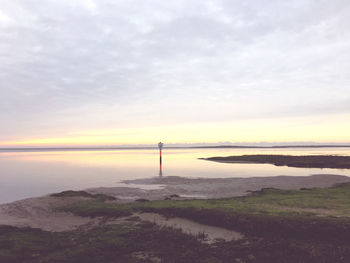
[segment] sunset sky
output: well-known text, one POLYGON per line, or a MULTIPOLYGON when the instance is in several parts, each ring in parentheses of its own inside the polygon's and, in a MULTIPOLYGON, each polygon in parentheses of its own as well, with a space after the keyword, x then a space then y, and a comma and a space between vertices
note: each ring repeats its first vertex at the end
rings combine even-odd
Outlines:
POLYGON ((160 139, 170 143, 262 142, 350 142, 350 0, 345 0, 250 0, 246 1, 226 0, 178 0, 174 1, 154 0, 141 1, 123 0, 0 0, 0 147, 19 146, 106 145, 157 143, 160 139))

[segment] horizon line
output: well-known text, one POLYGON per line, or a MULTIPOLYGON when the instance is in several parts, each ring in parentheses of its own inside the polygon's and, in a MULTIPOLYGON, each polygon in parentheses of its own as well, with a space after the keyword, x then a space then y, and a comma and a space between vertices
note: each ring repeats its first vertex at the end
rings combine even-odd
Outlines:
MULTIPOLYGON (((350 143, 348 144, 309 144, 301 145, 303 144, 277 145, 271 145, 267 146, 257 145, 204 145, 182 146, 164 146, 163 149, 181 149, 220 148, 252 148, 260 149, 289 148, 333 148, 350 147, 350 143)), ((32 151, 37 150, 58 151, 63 150, 63 151, 86 150, 109 150, 146 149, 158 149, 158 146, 147 145, 139 146, 83 146, 79 147, 67 146, 61 147, 63 146, 38 147, 0 147, 0 151, 32 151)))

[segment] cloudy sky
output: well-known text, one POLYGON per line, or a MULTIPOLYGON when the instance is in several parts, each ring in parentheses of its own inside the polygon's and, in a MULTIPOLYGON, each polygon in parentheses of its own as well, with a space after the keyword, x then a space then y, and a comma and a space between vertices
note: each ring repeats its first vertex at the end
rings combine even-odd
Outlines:
POLYGON ((246 0, 188 0, 184 1, 140 0, 0 0, 0 145, 44 145, 153 143, 161 139, 167 142, 208 142, 229 141, 233 142, 288 141, 350 142, 350 0, 246 0))

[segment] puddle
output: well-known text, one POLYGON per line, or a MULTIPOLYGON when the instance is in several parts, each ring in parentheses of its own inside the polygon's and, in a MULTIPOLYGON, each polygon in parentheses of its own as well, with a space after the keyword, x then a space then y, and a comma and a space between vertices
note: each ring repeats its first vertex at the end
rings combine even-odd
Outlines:
POLYGON ((159 214, 153 213, 141 213, 136 215, 142 220, 151 222, 161 226, 174 227, 172 228, 181 229, 185 233, 195 236, 202 236, 204 233, 205 239, 200 241, 211 244, 214 243, 218 240, 230 241, 234 240, 238 240, 244 237, 241 233, 229 230, 223 228, 205 225, 197 223, 193 221, 181 218, 170 218, 168 219, 163 216, 159 214))
POLYGON ((151 184, 153 185, 147 184, 140 184, 126 183, 120 182, 122 183, 117 183, 113 186, 118 187, 123 187, 136 188, 144 190, 160 190, 164 188, 165 186, 166 185, 158 184, 151 184))

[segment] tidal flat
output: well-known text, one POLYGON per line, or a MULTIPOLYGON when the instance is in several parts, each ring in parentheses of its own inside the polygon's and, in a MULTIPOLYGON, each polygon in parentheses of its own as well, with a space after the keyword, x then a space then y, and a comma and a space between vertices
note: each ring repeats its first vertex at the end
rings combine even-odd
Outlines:
MULTIPOLYGON (((69 229, 56 229, 46 230, 30 227, 0 226, 0 262, 294 262, 350 262, 350 182, 343 182, 325 188, 315 187, 284 190, 273 188, 265 188, 250 192, 246 195, 228 198, 204 199, 182 199, 180 195, 165 196, 160 200, 136 199, 128 202, 105 194, 97 194, 86 191, 66 191, 44 197, 49 205, 45 208, 48 214, 59 215, 68 215, 72 218, 85 219, 69 229), (205 228, 196 234, 183 231, 183 226, 167 224, 159 224, 157 217, 153 216, 153 222, 141 215, 161 215, 161 220, 185 219, 193 223, 239 233, 239 238, 226 239, 218 238, 212 242, 203 242, 209 238, 205 228)), ((45 213, 37 208, 37 213, 45 213)))

